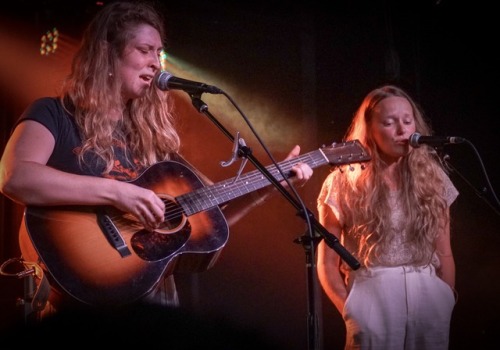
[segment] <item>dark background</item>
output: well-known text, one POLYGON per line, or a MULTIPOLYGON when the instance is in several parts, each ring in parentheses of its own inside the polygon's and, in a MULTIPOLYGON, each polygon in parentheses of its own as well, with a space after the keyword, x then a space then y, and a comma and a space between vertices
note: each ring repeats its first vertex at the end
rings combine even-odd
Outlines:
MULTIPOLYGON (((458 302, 452 319, 451 349, 473 346, 478 348, 492 341, 499 328, 499 253, 500 241, 498 205, 494 191, 500 183, 500 170, 497 159, 499 71, 497 64, 498 23, 493 6, 484 2, 426 1, 337 1, 326 4, 304 1, 249 1, 237 2, 184 0, 178 3, 167 1, 162 3, 167 19, 168 53, 184 63, 171 68, 181 77, 201 79, 226 91, 247 115, 277 159, 281 159, 294 144, 300 144, 304 153, 314 150, 322 145, 341 140, 355 110, 368 91, 384 83, 396 83, 412 94, 431 120, 436 135, 464 137, 469 142, 445 147, 452 170, 451 177, 461 194, 452 208, 452 237, 457 269, 458 302)), ((307 349, 308 289, 304 249, 293 241, 307 230, 293 207, 278 195, 232 228, 230 238, 215 266, 200 274, 177 276, 182 302, 188 309, 222 319, 239 328, 254 330, 287 349, 307 349)), ((16 58, 0 65, 1 143, 3 149, 13 123, 32 98, 55 94, 56 81, 69 67, 53 58, 42 77, 40 58, 28 59, 21 48, 5 45, 11 38, 36 36, 33 44, 52 22, 77 40, 85 23, 98 8, 94 1, 17 1, 10 10, 0 10, 4 17, 0 40, 4 54, 16 58)), ((238 166, 224 169, 218 163, 229 157, 231 146, 220 131, 193 109, 187 97, 179 93, 179 104, 185 156, 216 182, 233 176, 238 166)), ((321 344, 326 349, 341 349, 344 341, 344 327, 338 313, 319 291, 317 296, 321 344)), ((16 236, 22 210, 2 196, 0 250, 2 261, 17 255, 16 236)), ((208 105, 232 133, 239 130, 264 164, 270 163, 236 112, 224 105, 221 96, 207 96, 208 105)), ((299 192, 309 209, 316 213, 315 199, 329 167, 316 168, 314 176, 299 192)))

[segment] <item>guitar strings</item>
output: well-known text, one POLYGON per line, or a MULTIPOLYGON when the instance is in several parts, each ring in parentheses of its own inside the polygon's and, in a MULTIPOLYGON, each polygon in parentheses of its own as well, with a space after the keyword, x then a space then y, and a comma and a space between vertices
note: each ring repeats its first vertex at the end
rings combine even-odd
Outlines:
MULTIPOLYGON (((175 202, 170 200, 165 201, 165 221, 175 220, 184 215, 191 215, 208 208, 213 207, 240 196, 262 188, 271 184, 269 180, 258 171, 253 171, 243 175, 239 180, 235 182, 233 177, 213 186, 204 187, 192 192, 175 197, 175 202), (198 208, 192 214, 188 213, 181 205, 186 202, 198 208)), ((315 157, 310 154, 306 154, 290 160, 283 162, 281 168, 285 174, 289 172, 293 166, 299 162, 306 162, 314 165, 321 161, 324 161, 324 157, 320 155, 315 157)), ((267 169, 275 178, 282 178, 277 168, 270 165, 267 169)))

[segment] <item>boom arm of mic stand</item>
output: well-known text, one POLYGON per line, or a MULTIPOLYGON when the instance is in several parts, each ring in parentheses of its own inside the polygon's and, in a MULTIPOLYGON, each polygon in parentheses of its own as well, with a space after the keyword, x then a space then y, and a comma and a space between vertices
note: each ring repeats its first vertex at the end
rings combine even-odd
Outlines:
MULTIPOLYGON (((316 232, 324 239, 326 244, 336 252, 351 268, 355 270, 359 268, 360 264, 341 244, 337 238, 323 227, 314 217, 312 213, 308 212, 307 214, 316 232)), ((302 207, 279 182, 268 171, 251 153, 247 148, 245 151, 245 155, 254 165, 281 193, 300 213, 304 213, 302 207)), ((190 94, 194 106, 199 112, 204 114, 234 143, 234 138, 224 126, 209 112, 208 107, 201 99, 200 95, 190 94)), ((301 215, 304 219, 305 219, 305 215, 301 215)))
POLYGON ((326 244, 336 252, 353 270, 357 270, 360 266, 360 264, 348 251, 340 242, 336 236, 331 233, 314 218, 312 216, 311 221, 316 230, 323 238, 326 244))

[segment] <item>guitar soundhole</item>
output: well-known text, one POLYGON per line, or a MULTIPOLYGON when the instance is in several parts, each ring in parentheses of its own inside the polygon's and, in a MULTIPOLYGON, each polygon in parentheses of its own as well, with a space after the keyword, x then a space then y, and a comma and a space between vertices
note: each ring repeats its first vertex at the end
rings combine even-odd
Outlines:
POLYGON ((191 226, 179 205, 177 205, 174 201, 163 198, 165 205, 165 219, 162 226, 152 233, 144 229, 135 233, 131 239, 132 247, 138 256, 143 259, 149 261, 155 261, 163 259, 172 255, 185 245, 190 235, 191 230, 191 226))
POLYGON ((185 245, 190 235, 191 227, 189 223, 187 223, 182 230, 169 234, 153 232, 150 232, 146 230, 142 230, 135 233, 131 239, 132 247, 138 256, 143 259, 149 261, 155 261, 163 259, 172 255, 185 245))
POLYGON ((157 233, 164 234, 169 234, 182 228, 187 222, 187 218, 184 214, 183 210, 175 201, 160 195, 165 203, 165 212, 163 224, 156 230, 157 233))

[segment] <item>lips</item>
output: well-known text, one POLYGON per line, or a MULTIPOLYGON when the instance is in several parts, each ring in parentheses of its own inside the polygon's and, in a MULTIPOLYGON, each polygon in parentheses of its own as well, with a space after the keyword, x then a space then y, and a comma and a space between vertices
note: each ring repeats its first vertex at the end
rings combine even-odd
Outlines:
POLYGON ((153 80, 154 76, 152 75, 141 75, 140 78, 144 81, 148 83, 149 83, 153 80))
POLYGON ((402 139, 404 140, 395 140, 395 144, 399 145, 403 145, 404 146, 408 144, 408 140, 406 139, 402 139))

